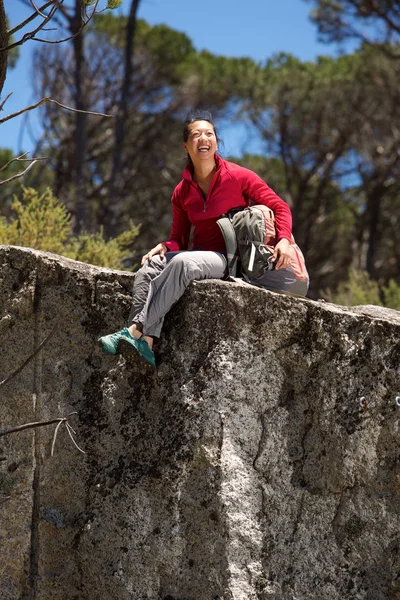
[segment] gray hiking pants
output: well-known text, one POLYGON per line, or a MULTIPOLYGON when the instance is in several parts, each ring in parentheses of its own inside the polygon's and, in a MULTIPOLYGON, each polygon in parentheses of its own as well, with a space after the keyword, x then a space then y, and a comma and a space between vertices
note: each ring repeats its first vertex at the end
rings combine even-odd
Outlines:
POLYGON ((209 251, 183 251, 179 252, 167 252, 164 258, 156 255, 136 272, 133 288, 133 302, 130 317, 130 323, 141 323, 144 335, 159 337, 160 335, 165 315, 183 294, 189 284, 194 280, 209 279, 220 279, 224 277, 227 264, 226 258, 221 253, 209 251))

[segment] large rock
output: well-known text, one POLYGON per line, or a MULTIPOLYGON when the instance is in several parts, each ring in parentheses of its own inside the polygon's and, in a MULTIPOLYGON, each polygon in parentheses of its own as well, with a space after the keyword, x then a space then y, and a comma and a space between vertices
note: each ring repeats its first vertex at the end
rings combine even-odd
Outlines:
POLYGON ((383 600, 400 598, 399 559, 400 530, 399 419, 396 396, 400 394, 400 313, 368 306, 354 310, 268 292, 254 287, 220 281, 196 282, 166 318, 163 336, 157 347, 161 362, 157 372, 137 358, 105 356, 96 345, 97 336, 120 328, 129 313, 132 274, 98 268, 29 249, 0 247, 0 380, 11 374, 55 328, 45 345, 15 377, 0 387, 1 427, 69 416, 83 455, 73 444, 64 425, 59 428, 53 458, 50 454, 55 424, 0 437, 0 597, 4 600, 28 598, 40 600, 383 600))

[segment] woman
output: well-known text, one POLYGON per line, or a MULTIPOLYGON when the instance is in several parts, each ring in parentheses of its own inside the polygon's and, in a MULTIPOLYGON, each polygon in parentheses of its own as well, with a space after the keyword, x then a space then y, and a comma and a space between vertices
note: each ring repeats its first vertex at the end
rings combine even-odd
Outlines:
POLYGON ((216 221, 224 214, 235 208, 248 206, 250 201, 267 206, 274 212, 277 234, 277 241, 272 259, 276 269, 267 271, 257 282, 268 289, 290 291, 293 287, 296 294, 306 295, 308 287, 308 275, 299 285, 290 266, 291 258, 289 252, 292 220, 289 206, 259 177, 252 171, 220 158, 217 153, 219 139, 211 115, 207 113, 191 113, 184 124, 183 145, 188 157, 188 162, 181 181, 174 190, 172 198, 173 222, 169 240, 158 244, 142 257, 141 266, 135 277, 130 327, 100 338, 99 342, 108 354, 117 354, 119 343, 130 343, 149 362, 154 365, 153 341, 155 337, 159 337, 165 315, 176 301, 180 298, 191 281, 203 279, 220 279, 225 276, 227 265, 224 239, 216 221), (189 239, 193 225, 193 250, 188 251, 189 239))

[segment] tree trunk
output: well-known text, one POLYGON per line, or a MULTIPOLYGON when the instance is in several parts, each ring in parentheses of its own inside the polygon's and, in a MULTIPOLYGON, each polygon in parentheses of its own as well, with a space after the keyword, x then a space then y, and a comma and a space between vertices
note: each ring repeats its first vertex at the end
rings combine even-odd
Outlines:
POLYGON ((115 141, 112 160, 112 168, 109 185, 109 197, 110 219, 107 220, 106 229, 105 228, 107 237, 115 236, 116 232, 116 209, 115 204, 118 193, 117 179, 121 169, 123 148, 125 133, 125 123, 127 116, 128 101, 132 83, 133 67, 134 40, 138 8, 141 0, 132 0, 126 30, 125 57, 124 78, 115 126, 115 141))
POLYGON ((378 237, 379 231, 379 225, 381 201, 386 188, 380 185, 373 188, 371 192, 368 196, 367 204, 368 218, 368 244, 366 262, 366 269, 371 279, 375 279, 375 264, 376 254, 379 243, 378 237))
MULTIPOLYGON (((86 131, 87 115, 82 113, 75 113, 75 164, 74 172, 75 206, 75 218, 74 231, 75 235, 79 234, 84 230, 87 223, 87 209, 86 186, 86 131)), ((86 110, 83 85, 84 81, 84 69, 85 65, 84 48, 84 32, 82 31, 74 38, 73 43, 75 66, 74 78, 75 88, 75 108, 79 110, 86 110)), ((75 34, 82 25, 81 14, 82 5, 80 0, 75 0, 75 13, 71 23, 71 34, 75 34)))
MULTIPOLYGON (((4 1, 0 0, 0 48, 5 48, 8 44, 8 39, 7 20, 4 8, 4 1)), ((6 76, 8 56, 8 51, 4 50, 0 52, 0 96, 5 82, 6 76)))

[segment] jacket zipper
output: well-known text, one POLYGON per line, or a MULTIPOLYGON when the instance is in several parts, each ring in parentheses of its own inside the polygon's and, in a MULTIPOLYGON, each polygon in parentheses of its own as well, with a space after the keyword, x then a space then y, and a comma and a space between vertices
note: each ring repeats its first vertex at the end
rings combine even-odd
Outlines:
POLYGON ((203 210, 204 214, 206 212, 207 202, 207 198, 209 195, 212 189, 215 176, 216 176, 216 173, 215 173, 211 182, 210 185, 207 196, 205 195, 198 184, 192 180, 191 181, 197 188, 203 200, 203 210))
POLYGON ((217 170, 214 174, 209 187, 207 196, 204 197, 204 207, 203 212, 206 212, 206 208, 207 198, 210 194, 212 192, 213 188, 215 185, 215 183, 218 171, 217 170))

